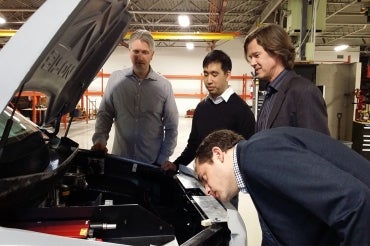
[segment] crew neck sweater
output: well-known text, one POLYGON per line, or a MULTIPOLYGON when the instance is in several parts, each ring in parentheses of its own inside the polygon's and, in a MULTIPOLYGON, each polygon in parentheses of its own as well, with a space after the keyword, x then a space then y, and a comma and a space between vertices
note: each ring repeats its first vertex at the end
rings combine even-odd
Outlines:
POLYGON ((173 163, 177 165, 188 165, 195 157, 196 150, 201 142, 207 135, 216 130, 227 129, 232 130, 241 135, 246 139, 253 135, 255 126, 255 119, 253 113, 247 103, 243 100, 235 93, 233 93, 227 102, 224 101, 218 104, 213 103, 211 99, 207 97, 200 102, 195 109, 192 121, 192 126, 187 145, 181 154, 173 163))

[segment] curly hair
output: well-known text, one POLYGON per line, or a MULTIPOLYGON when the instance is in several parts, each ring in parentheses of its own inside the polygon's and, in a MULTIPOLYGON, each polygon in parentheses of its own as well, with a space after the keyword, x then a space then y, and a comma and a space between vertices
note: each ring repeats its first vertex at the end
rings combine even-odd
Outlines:
POLYGON ((218 130, 211 133, 206 137, 203 140, 197 149, 195 157, 199 164, 200 163, 204 163, 212 160, 212 148, 214 147, 218 147, 224 152, 236 145, 239 142, 245 138, 242 135, 238 134, 231 130, 223 129, 222 130, 218 130))

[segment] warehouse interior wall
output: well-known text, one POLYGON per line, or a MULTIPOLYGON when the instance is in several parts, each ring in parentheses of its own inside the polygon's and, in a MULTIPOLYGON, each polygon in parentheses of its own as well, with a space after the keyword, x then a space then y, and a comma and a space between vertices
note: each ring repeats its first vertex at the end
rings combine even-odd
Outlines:
POLYGON ((356 87, 356 84, 359 84, 361 65, 360 63, 351 63, 349 64, 318 64, 316 72, 316 85, 324 85, 324 96, 326 104, 327 104, 328 120, 329 129, 332 137, 336 139, 347 141, 351 141, 352 137, 352 126, 354 110, 354 91, 356 87), (338 119, 338 114, 341 114, 342 118, 338 119))
POLYGON ((341 63, 339 62, 346 63, 352 63, 359 62, 360 58, 360 48, 358 47, 349 47, 348 49, 341 51, 334 51, 333 47, 331 46, 317 46, 319 47, 315 47, 314 60, 314 62, 319 63, 341 63))
MULTIPOLYGON (((192 50, 188 50, 184 47, 157 47, 151 64, 152 68, 159 73, 165 75, 201 75, 203 71, 202 64, 204 58, 210 50, 203 47, 202 48, 196 47, 192 50)), ((233 67, 232 71, 232 75, 239 76, 246 74, 251 77, 252 67, 244 60, 243 43, 243 39, 236 39, 225 43, 224 43, 217 47, 217 49, 221 49, 227 53, 231 58, 233 67)), ((103 73, 110 73, 116 70, 131 66, 128 49, 122 46, 118 46, 103 66, 103 73)), ((201 84, 200 79, 192 80, 170 79, 173 87, 174 93, 199 93, 201 84)), ((187 110, 194 109, 201 99, 192 97, 187 98, 176 98, 176 102, 181 116, 185 115, 187 110)), ((108 78, 96 78, 91 84, 88 90, 91 91, 97 91, 101 90, 103 80, 103 87, 105 88, 108 78)), ((237 93, 241 91, 242 85, 242 80, 236 81, 232 80, 230 84, 237 93)), ((92 99, 97 101, 97 106, 100 102, 100 98, 99 97, 92 99)))

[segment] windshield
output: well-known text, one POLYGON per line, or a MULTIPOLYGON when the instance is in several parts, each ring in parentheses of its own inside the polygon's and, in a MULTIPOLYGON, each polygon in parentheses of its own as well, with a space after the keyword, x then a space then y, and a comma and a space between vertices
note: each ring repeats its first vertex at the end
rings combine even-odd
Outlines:
MULTIPOLYGON (((34 123, 17 112, 15 112, 13 119, 13 124, 7 141, 9 144, 12 143, 20 141, 34 132, 38 131, 37 127, 34 123)), ((7 120, 10 118, 12 111, 11 107, 7 107, 0 115, 0 139, 2 139, 2 137, 6 124, 7 120)))

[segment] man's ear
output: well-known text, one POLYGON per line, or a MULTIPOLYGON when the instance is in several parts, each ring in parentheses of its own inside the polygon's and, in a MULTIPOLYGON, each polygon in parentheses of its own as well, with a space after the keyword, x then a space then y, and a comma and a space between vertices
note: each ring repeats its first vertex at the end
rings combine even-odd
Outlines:
POLYGON ((153 51, 151 57, 151 61, 153 59, 155 51, 153 51))
POLYGON ((226 78, 227 81, 231 80, 231 71, 227 71, 226 75, 227 79, 226 78))
POLYGON ((212 148, 213 158, 216 158, 222 162, 223 162, 224 158, 224 154, 222 150, 218 147, 216 146, 212 148))

